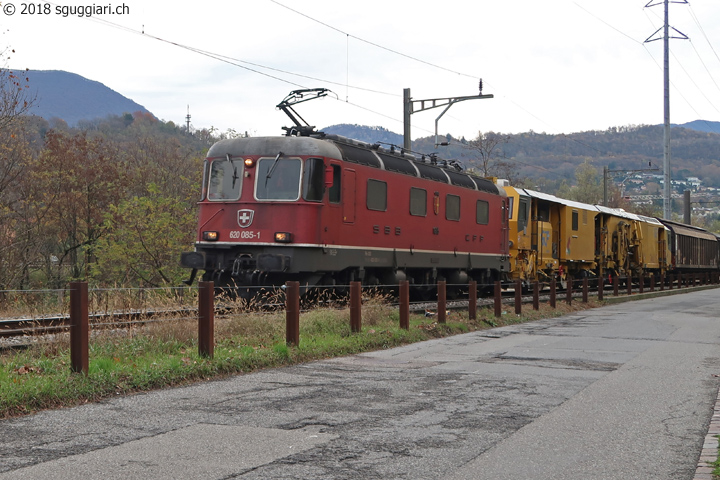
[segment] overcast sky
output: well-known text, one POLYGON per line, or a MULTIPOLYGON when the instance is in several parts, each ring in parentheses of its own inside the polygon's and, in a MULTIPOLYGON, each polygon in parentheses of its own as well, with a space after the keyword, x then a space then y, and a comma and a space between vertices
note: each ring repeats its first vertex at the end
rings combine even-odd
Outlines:
MULTIPOLYGON (((13 69, 66 70, 102 83, 142 105, 162 119, 183 123, 189 106, 193 126, 247 131, 253 135, 276 135, 291 121, 274 107, 293 89, 327 87, 336 95, 297 106, 297 111, 312 125, 320 127, 341 123, 377 125, 402 134, 402 89, 410 88, 414 100, 477 95, 479 78, 484 79, 484 94, 494 94, 494 98, 456 103, 439 121, 439 133, 474 138, 478 131, 567 133, 634 124, 659 124, 663 122, 663 41, 643 42, 663 25, 663 4, 646 8, 647 0, 446 0, 441 2, 380 0, 357 2, 310 0, 194 1, 128 0, 94 5, 128 8, 122 15, 63 16, 62 7, 83 7, 93 2, 41 3, 50 7, 50 14, 22 14, 22 4, 14 0, 15 14, 0 13, 4 45, 16 50, 7 65, 13 69)), ((670 25, 691 39, 671 41, 671 122, 680 123, 701 119, 720 122, 720 0, 693 0, 686 4, 670 4, 670 25)), ((412 137, 432 135, 440 108, 412 115, 412 137)))

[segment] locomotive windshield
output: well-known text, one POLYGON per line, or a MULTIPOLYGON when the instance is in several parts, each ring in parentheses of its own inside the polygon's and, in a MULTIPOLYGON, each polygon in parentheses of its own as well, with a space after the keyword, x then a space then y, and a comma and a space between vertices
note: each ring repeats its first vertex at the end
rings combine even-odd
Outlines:
POLYGON ((213 161, 210 166, 210 170, 208 190, 208 200, 237 200, 240 198, 243 174, 243 159, 232 160, 229 155, 226 159, 217 159, 213 161))
POLYGON ((258 200, 297 200, 299 197, 301 166, 301 160, 296 158, 284 158, 279 156, 275 158, 264 158, 259 160, 257 164, 256 185, 256 190, 255 195, 258 200))

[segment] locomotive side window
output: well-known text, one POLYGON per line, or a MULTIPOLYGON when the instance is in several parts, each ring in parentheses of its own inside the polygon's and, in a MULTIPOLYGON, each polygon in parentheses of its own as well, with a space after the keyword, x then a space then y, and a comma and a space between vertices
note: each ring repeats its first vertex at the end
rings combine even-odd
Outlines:
MULTIPOLYGON (((489 202, 482 200, 477 200, 476 213, 476 220, 477 224, 486 225, 489 223, 489 202)), ((503 203, 503 209, 504 207, 504 201, 503 203)))
POLYGON ((460 197, 455 195, 448 194, 446 197, 446 220, 459 221, 460 217, 460 197))
POLYGON ((524 230, 527 225, 529 217, 529 211, 530 203, 529 199, 525 197, 521 197, 519 200, 518 211, 518 230, 524 230))
POLYGON ((207 182, 209 166, 209 162, 207 159, 204 161, 203 168, 201 188, 201 195, 200 200, 204 200, 206 198, 207 194, 207 182))
POLYGON ((427 191, 419 188, 411 187, 410 192, 410 214, 416 216, 427 216, 427 191))
POLYGON ((333 173, 333 183, 328 192, 329 202, 334 204, 340 203, 341 199, 341 167, 338 165, 332 165, 333 173))
POLYGON ((259 200, 283 200, 290 201, 297 200, 299 197, 301 166, 301 160, 296 158, 286 158, 278 156, 274 158, 263 158, 258 161, 257 165, 255 198, 259 200))
POLYGON ((239 200, 241 193, 242 182, 243 176, 243 161, 241 158, 234 160, 225 158, 212 161, 210 168, 208 191, 208 199, 216 201, 239 200))
POLYGON ((573 210, 572 213, 572 230, 574 231, 578 231, 579 227, 579 213, 577 210, 573 210))
POLYGON ((305 161, 305 168, 303 178, 303 198, 308 201, 316 201, 318 202, 323 200, 325 186, 324 185, 324 176, 325 172, 323 160, 318 158, 310 158, 305 161))
POLYGON ((385 182, 372 179, 368 179, 367 188, 367 207, 369 210, 382 211, 387 211, 387 183, 385 182))

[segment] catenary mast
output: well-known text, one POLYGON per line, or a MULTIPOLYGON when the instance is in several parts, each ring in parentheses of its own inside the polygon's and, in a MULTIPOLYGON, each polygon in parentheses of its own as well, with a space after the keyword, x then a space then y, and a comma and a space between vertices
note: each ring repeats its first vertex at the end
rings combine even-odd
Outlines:
POLYGON ((663 150, 664 154, 663 162, 664 178, 663 213, 663 219, 671 220, 671 183, 670 160, 670 113, 669 90, 669 38, 688 39, 688 37, 674 28, 669 26, 669 3, 681 3, 688 4, 687 0, 675 0, 671 2, 667 0, 660 2, 651 0, 645 7, 651 7, 657 5, 664 4, 664 25, 646 40, 645 43, 651 42, 660 39, 656 36, 662 29, 663 33, 662 37, 664 46, 664 146, 663 150), (670 28, 681 36, 677 37, 670 37, 670 28))

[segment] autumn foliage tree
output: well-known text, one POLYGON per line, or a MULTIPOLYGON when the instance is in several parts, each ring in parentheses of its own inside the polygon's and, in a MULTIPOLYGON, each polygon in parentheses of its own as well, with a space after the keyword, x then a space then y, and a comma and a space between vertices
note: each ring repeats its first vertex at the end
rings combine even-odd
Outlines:
MULTIPOLYGON (((28 225, 23 221, 22 208, 22 198, 18 187, 23 175, 26 160, 32 156, 27 133, 27 120, 24 116, 32 105, 34 98, 29 92, 26 78, 17 73, 6 68, 0 67, 0 289, 16 285, 23 285, 27 280, 30 259, 32 255, 34 240, 30 238, 31 244, 27 246, 28 236, 28 225)), ((4 64, 8 61, 13 50, 5 49, 0 54, 4 64)))
POLYGON ((563 183, 556 194, 559 197, 584 203, 591 204, 598 204, 602 203, 603 197, 603 190, 602 179, 596 167, 591 163, 590 159, 587 159, 575 169, 575 184, 570 187, 567 183, 563 183))
POLYGON ((94 286, 177 286, 189 273, 178 265, 180 252, 191 249, 197 224, 196 203, 200 195, 200 182, 204 157, 210 145, 225 135, 207 129, 192 133, 172 123, 159 120, 150 114, 138 112, 82 122, 81 128, 71 126, 59 119, 46 120, 25 115, 32 103, 23 84, 25 80, 9 70, 0 70, 0 296, 4 290, 35 288, 65 288, 71 279, 84 279, 94 286))
POLYGON ((123 173, 124 167, 118 159, 118 151, 100 138, 90 139, 83 132, 72 135, 51 130, 46 136, 45 148, 33 166, 32 177, 35 193, 31 198, 38 211, 44 211, 42 226, 39 232, 48 243, 49 249, 46 253, 57 258, 58 264, 70 267, 70 278, 87 279, 87 268, 93 259, 95 245, 103 232, 104 214, 121 198, 127 185, 123 173))
MULTIPOLYGON (((188 233, 195 231, 196 215, 193 204, 163 194, 156 185, 150 184, 145 195, 126 199, 113 206, 106 212, 104 226, 105 235, 98 241, 96 253, 97 260, 93 266, 93 277, 101 283, 116 282, 123 285, 137 285, 157 287, 179 285, 188 272, 180 266, 178 261, 181 251, 186 248, 189 238, 188 233)), ((191 185, 185 183, 189 190, 191 185)))
POLYGON ((11 143, 17 154, 19 169, 3 192, 11 192, 0 205, 0 212, 8 220, 0 223, 0 234, 10 239, 0 251, 0 259, 10 272, 0 288, 52 287, 63 288, 71 279, 85 279, 96 285, 154 286, 178 285, 187 272, 178 266, 179 253, 191 247, 196 225, 196 200, 199 196, 199 182, 204 153, 198 142, 170 125, 148 116, 136 117, 130 123, 124 115, 119 123, 111 118, 83 131, 67 128, 56 130, 40 125, 35 133, 37 142, 11 143))
POLYGON ((476 138, 467 142, 464 146, 466 152, 463 156, 467 158, 466 163, 474 172, 483 177, 495 177, 509 180, 512 185, 520 186, 523 182, 518 173, 518 170, 505 154, 503 148, 510 140, 510 136, 505 134, 490 131, 488 132, 479 132, 476 138))

